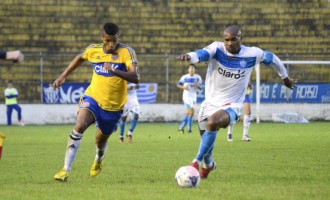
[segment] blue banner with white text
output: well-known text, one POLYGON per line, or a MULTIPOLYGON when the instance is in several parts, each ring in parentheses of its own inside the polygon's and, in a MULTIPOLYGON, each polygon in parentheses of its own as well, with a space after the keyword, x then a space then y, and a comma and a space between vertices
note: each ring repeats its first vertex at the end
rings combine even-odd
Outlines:
MULTIPOLYGON (((43 103, 50 104, 71 104, 78 103, 80 99, 83 95, 89 84, 85 83, 66 83, 61 86, 60 89, 56 89, 54 92, 51 84, 44 83, 43 86, 43 103)), ((157 95, 157 83, 139 83, 140 87, 137 91, 137 95, 139 103, 152 103, 156 101, 157 95)))
MULTIPOLYGON (((263 103, 330 103, 330 83, 297 83, 296 86, 298 87, 293 90, 287 88, 284 84, 272 83, 264 83, 260 85, 260 102, 263 103)), ((252 97, 252 102, 255 103, 256 101, 256 91, 255 89, 257 85, 253 84, 253 90, 251 91, 252 97)))
MULTIPOLYGON (((260 102, 263 103, 330 103, 330 83, 296 83, 297 88, 293 91, 282 84, 274 83, 264 83, 260 85, 260 102)), ((203 91, 197 91, 197 102, 200 103, 205 99, 205 88, 203 85, 203 91)), ((256 101, 256 85, 252 83, 253 89, 251 90, 252 102, 255 103, 256 101)))

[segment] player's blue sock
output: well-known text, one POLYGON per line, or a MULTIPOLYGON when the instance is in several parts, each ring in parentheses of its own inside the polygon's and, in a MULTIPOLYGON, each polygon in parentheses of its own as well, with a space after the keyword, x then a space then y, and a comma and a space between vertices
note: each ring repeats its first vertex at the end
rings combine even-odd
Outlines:
POLYGON ((208 165, 212 162, 213 158, 212 160, 212 154, 214 146, 214 143, 211 148, 210 148, 208 152, 205 156, 204 158, 204 162, 207 166, 208 165))
MULTIPOLYGON (((137 124, 137 120, 133 119, 132 118, 130 127, 129 131, 132 132, 133 132, 137 124)), ((133 116, 134 116, 134 115, 133 114, 133 116)))
POLYGON ((210 131, 206 130, 203 135, 202 135, 200 144, 199 151, 196 157, 196 158, 198 161, 202 161, 206 155, 207 155, 209 151, 213 146, 216 138, 217 132, 218 131, 210 131))
POLYGON ((184 116, 180 126, 180 130, 181 128, 183 130, 187 123, 187 118, 188 120, 187 116, 184 116))
POLYGON ((120 120, 120 137, 123 138, 124 136, 124 134, 126 122, 124 122, 120 120))
POLYGON ((192 129, 193 117, 192 116, 188 116, 187 120, 188 122, 188 130, 191 130, 192 129))

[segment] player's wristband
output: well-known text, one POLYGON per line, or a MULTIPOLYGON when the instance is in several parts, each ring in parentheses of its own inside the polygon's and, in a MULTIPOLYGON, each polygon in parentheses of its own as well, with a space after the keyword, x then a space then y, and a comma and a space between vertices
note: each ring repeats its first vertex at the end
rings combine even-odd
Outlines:
POLYGON ((5 51, 0 51, 0 59, 6 59, 6 56, 7 52, 5 51))

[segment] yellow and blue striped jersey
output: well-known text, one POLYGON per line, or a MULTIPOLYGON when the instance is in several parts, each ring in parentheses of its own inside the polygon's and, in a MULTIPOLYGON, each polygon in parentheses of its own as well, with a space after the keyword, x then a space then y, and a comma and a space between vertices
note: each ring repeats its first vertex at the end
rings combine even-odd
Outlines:
POLYGON ((103 109, 109 111, 115 111, 122 110, 127 100, 127 81, 105 70, 104 65, 106 63, 110 63, 116 70, 120 70, 126 72, 128 71, 128 67, 137 62, 136 57, 134 50, 130 47, 119 42, 117 48, 114 53, 108 53, 104 52, 103 44, 93 44, 86 48, 82 54, 82 58, 89 61, 93 66, 93 77, 91 83, 85 92, 85 95, 93 98, 99 105, 103 109))

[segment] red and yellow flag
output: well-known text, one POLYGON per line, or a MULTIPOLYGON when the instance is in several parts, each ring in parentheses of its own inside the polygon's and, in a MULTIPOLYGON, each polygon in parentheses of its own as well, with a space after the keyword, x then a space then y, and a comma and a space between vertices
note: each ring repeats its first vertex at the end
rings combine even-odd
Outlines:
POLYGON ((1 158, 2 149, 5 137, 4 135, 0 133, 0 160, 1 158))

